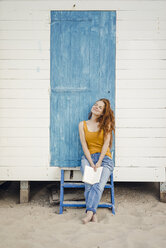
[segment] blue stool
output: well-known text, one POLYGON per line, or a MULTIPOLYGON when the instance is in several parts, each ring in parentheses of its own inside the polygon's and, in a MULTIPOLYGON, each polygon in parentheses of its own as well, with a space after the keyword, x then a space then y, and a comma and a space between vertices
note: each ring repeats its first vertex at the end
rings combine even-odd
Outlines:
MULTIPOLYGON (((63 212, 63 207, 86 207, 86 205, 85 201, 64 201, 64 188, 85 188, 84 183, 70 182, 65 182, 64 179, 64 174, 66 170, 70 170, 70 171, 74 170, 78 170, 81 168, 79 167, 75 167, 77 168, 72 167, 74 168, 61 168, 61 174, 60 191, 60 205, 59 214, 62 214, 63 212)), ((107 208, 111 208, 112 210, 112 212, 115 216, 114 193, 114 189, 113 172, 110 177, 110 183, 107 183, 105 186, 105 188, 109 188, 110 189, 111 197, 111 202, 109 203, 99 203, 98 207, 107 208)))

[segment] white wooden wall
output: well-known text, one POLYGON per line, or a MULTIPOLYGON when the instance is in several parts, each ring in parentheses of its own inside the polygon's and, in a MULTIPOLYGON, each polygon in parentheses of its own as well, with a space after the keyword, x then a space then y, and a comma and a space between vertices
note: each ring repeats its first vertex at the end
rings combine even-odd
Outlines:
MULTIPOLYGON (((49 137, 50 107, 49 103, 50 89, 50 10, 117 10, 116 55, 116 132, 115 143, 116 147, 115 162, 115 181, 165 181, 166 153, 166 17, 165 13, 166 1, 71 1, 67 1, 0 1, 0 180, 59 180, 60 172, 58 168, 49 168, 49 137)), ((76 173, 74 178, 80 178, 80 174, 76 173)))

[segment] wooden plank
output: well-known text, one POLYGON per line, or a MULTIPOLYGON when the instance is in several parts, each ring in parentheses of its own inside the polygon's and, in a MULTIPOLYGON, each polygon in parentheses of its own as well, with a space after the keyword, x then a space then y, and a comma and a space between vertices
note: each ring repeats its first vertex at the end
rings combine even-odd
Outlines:
MULTIPOLYGON (((0 162, 0 171, 2 167, 3 168, 6 168, 7 171, 6 171, 8 175, 8 171, 9 172, 13 170, 11 168, 25 168, 26 171, 29 168, 35 168, 37 167, 44 168, 49 166, 49 158, 48 156, 30 157, 24 157, 20 156, 18 157, 1 157, 0 162)), ((18 176, 19 174, 19 169, 17 170, 18 176)), ((25 146, 25 149, 27 149, 29 148, 25 146)), ((30 178, 29 180, 31 180, 30 178)), ((21 178, 20 179, 21 181, 21 178)))
MULTIPOLYGON (((138 19, 136 18, 143 19, 156 19, 159 15, 161 19, 166 19, 164 9, 165 5, 163 2, 152 4, 143 1, 142 4, 140 1, 134 2, 128 1, 130 2, 125 2, 113 1, 109 1, 95 2, 95 6, 93 1, 88 4, 82 0, 76 8, 79 10, 91 10, 89 9, 96 10, 118 10, 118 19, 138 19)), ((23 5, 19 0, 19 3, 14 2, 10 4, 16 4, 14 5, 10 5, 7 3, 1 2, 1 8, 0 19, 3 20, 41 20, 45 19, 49 20, 49 12, 51 9, 64 10, 73 10, 72 6, 73 6, 72 2, 68 1, 57 2, 53 3, 52 1, 47 1, 47 4, 42 1, 38 4, 40 2, 29 3, 24 1, 23 5)))
POLYGON ((166 24, 166 20, 160 20, 159 23, 159 29, 161 30, 165 29, 166 24))
POLYGON ((160 201, 166 203, 166 182, 161 182, 160 185, 160 201))
MULTIPOLYGON (((5 30, 3 31, 10 30, 17 30, 15 31, 22 30, 20 31, 25 30, 49 30, 50 26, 49 20, 48 19, 44 19, 39 21, 37 20, 34 21, 30 20, 25 20, 19 21, 21 20, 9 20, 3 21, 5 20, 0 20, 0 30, 5 30)), ((160 30, 164 29, 166 22, 165 20, 162 20, 162 21, 157 18, 154 19, 153 15, 151 20, 142 20, 140 15, 140 20, 136 19, 137 20, 132 20, 132 22, 129 20, 123 20, 119 19, 117 24, 117 28, 120 30, 123 30, 127 28, 127 30, 160 30)))
POLYGON ((50 17, 50 12, 46 10, 47 11, 41 11, 38 7, 38 11, 34 9, 34 3, 32 6, 32 2, 27 8, 26 5, 27 4, 24 0, 24 3, 22 7, 21 6, 21 2, 19 1, 18 3, 14 1, 10 3, 6 3, 4 6, 5 3, 3 2, 0 3, 0 20, 5 21, 18 21, 16 20, 23 21, 27 20, 30 21, 40 21, 47 20, 49 23, 50 17), (11 5, 14 4, 14 6, 11 5))
MULTIPOLYGON (((0 70, 4 69, 8 69, 27 70, 34 70, 38 71, 42 69, 49 70, 50 66, 49 61, 49 59, 44 60, 30 59, 26 60, 22 59, 12 59, 8 58, 10 59, 4 59, 0 60, 0 70)), ((131 59, 129 60, 128 61, 127 57, 124 59, 120 59, 122 58, 117 59, 116 63, 117 65, 117 70, 124 69, 142 69, 142 70, 149 69, 161 70, 166 68, 166 61, 162 60, 148 60, 148 64, 146 59, 138 60, 131 59)))
POLYGON ((158 31, 154 32, 156 31, 139 31, 139 32, 135 30, 136 31, 132 30, 130 31, 124 30, 117 30, 117 41, 122 40, 136 40, 134 39, 141 40, 155 40, 155 41, 159 40, 166 39, 166 31, 164 30, 158 31))
POLYGON ((140 79, 144 80, 149 79, 166 79, 166 71, 162 69, 161 70, 159 69, 140 69, 138 68, 134 70, 132 69, 121 70, 121 69, 116 70, 116 72, 117 80, 122 79, 130 79, 128 80, 136 79, 140 79))
MULTIPOLYGON (((161 30, 163 29, 163 20, 162 22, 162 27, 161 25, 161 21, 160 23, 157 19, 155 20, 142 20, 140 17, 140 20, 132 20, 132 22, 129 20, 119 20, 117 23, 117 28, 119 31, 120 32, 122 30, 126 30, 128 31, 135 30, 133 31, 137 30, 138 32, 141 31, 145 31, 143 30, 150 31, 156 31, 161 30)), ((166 23, 166 22, 164 22, 165 25, 166 23)))
POLYGON ((157 60, 164 59, 166 55, 166 51, 161 49, 155 50, 135 50, 126 49, 122 50, 117 50, 116 57, 119 60, 124 60, 122 59, 131 60, 129 59, 136 60, 157 60))
POLYGON ((144 138, 132 138, 128 137, 127 139, 127 137, 123 138, 116 137, 116 145, 117 143, 116 147, 121 146, 127 146, 125 147, 129 146, 133 147, 136 146, 137 148, 141 146, 148 147, 166 147, 166 138, 163 137, 159 138, 154 137, 144 138))
MULTIPOLYGON (((23 60, 30 60, 34 59, 39 60, 49 60, 50 54, 49 50, 1 50, 0 53, 0 57, 1 61, 3 59, 8 60, 6 59, 23 60)), ((38 39, 43 39, 42 37, 38 37, 38 39)), ((4 37, 4 39, 8 39, 6 38, 4 37)), ((49 33, 48 36, 49 38, 49 33)), ((46 35, 45 36, 46 38, 46 35)))
POLYGON ((141 109, 116 109, 116 118, 133 119, 137 119, 139 115, 139 119, 146 118, 146 119, 151 118, 166 118, 166 109, 143 109, 139 108, 141 109))
POLYGON ((49 137, 49 130, 48 126, 47 128, 38 128, 40 127, 34 128, 36 127, 31 128, 27 128, 23 127, 24 128, 0 128, 0 137, 49 137))
MULTIPOLYGON (((140 71, 147 70, 151 70, 151 71, 155 70, 156 72, 158 69, 160 73, 162 71, 160 70, 165 70, 166 66, 166 61, 162 60, 147 60, 144 59, 140 60, 136 60, 132 59, 128 60, 127 58, 122 60, 121 59, 117 59, 117 63, 116 61, 117 67, 117 71, 122 70, 142 70, 140 71), (146 62, 148 61, 148 63, 146 62)), ((154 80, 160 80, 160 75, 159 78, 155 79, 152 78, 152 82, 154 80)), ((148 80, 146 79, 141 79, 144 80, 148 80)), ((139 80, 138 78, 137 80, 139 80)))
POLYGON ((35 40, 47 40, 50 34, 49 28, 48 30, 0 30, 0 40, 5 40, 3 39, 9 40, 13 39, 20 40, 28 40, 26 39, 35 40))
MULTIPOLYGON (((0 82, 0 88, 3 89, 9 88, 10 89, 41 89, 47 89, 47 91, 50 87, 50 80, 46 80, 42 79, 41 80, 33 79, 30 80, 26 79, 20 79, 22 80, 14 79, 1 79, 0 82)), ((45 99, 42 100, 45 101, 45 99)))
POLYGON ((10 118, 8 119, 17 118, 28 118, 26 119, 31 118, 29 119, 34 118, 44 118, 49 119, 49 111, 46 109, 15 109, 15 111, 12 110, 14 109, 10 109, 10 108, 8 109, 1 109, 0 114, 0 118, 10 118))
POLYGON ((137 181, 141 182, 156 181, 165 181, 165 168, 147 168, 139 167, 141 168, 135 167, 116 167, 116 172, 114 176, 114 180, 115 182, 118 178, 118 181, 137 181))
POLYGON ((21 205, 23 203, 27 203, 29 202, 30 190, 30 183, 27 181, 21 181, 20 184, 20 201, 21 205))
MULTIPOLYGON (((48 70, 50 69, 50 65, 49 60, 40 60, 34 59, 28 60, 22 59, 12 59, 8 58, 10 59, 4 59, 0 60, 0 67, 1 71, 3 69, 32 69, 30 70, 34 69, 39 70, 43 69, 48 70)), ((6 49, 8 49, 7 47, 6 49)), ((13 49, 15 49, 14 47, 13 49)), ((34 48, 33 50, 35 50, 34 48)), ((24 45, 24 42, 23 43, 24 45)))
MULTIPOLYGON (((48 119, 44 118, 36 118, 38 119, 34 118, 35 119, 31 118, 27 119, 17 118, 12 118, 12 122, 10 118, 1 118, 0 121, 0 128, 49 128, 50 122, 48 119)), ((49 112, 49 107, 48 110, 49 112)))
POLYGON ((150 137, 150 138, 154 137, 163 138, 161 137, 166 137, 166 128, 117 128, 116 131, 116 137, 134 137, 132 138, 138 137, 143 138, 148 137, 146 138, 150 137))
MULTIPOLYGON (((126 89, 131 88, 140 89, 138 88, 142 89, 140 88, 149 89, 166 89, 165 79, 137 79, 139 80, 135 79, 130 80, 122 79, 118 79, 116 83, 116 88, 122 88, 126 89)), ((154 98, 153 100, 155 100, 154 98)))
POLYGON ((50 104, 49 99, 31 99, 25 98, 27 99, 17 99, 11 98, 9 99, 0 99, 0 108, 7 109, 5 108, 11 109, 9 108, 16 109, 45 109, 49 110, 49 106, 50 104))
MULTIPOLYGON (((161 157, 166 158, 166 154, 165 152, 166 148, 164 147, 150 147, 146 146, 146 147, 142 144, 141 148, 140 146, 137 147, 136 143, 134 147, 130 146, 120 146, 116 147, 116 156, 129 157, 138 157, 138 153, 140 157, 161 157)), ((2 149, 2 153, 3 155, 3 151, 2 149)), ((166 163, 165 166, 166 168, 166 163)))
POLYGON ((132 21, 137 20, 154 20, 158 21, 158 22, 162 20, 164 21, 166 20, 165 9, 162 9, 162 4, 161 0, 160 2, 158 1, 160 8, 156 8, 156 10, 151 9, 151 3, 152 1, 150 0, 149 6, 149 10, 147 9, 146 11, 143 7, 142 10, 138 9, 134 10, 130 10, 122 11, 123 10, 117 11, 117 20, 130 20, 132 21))
POLYGON ((126 89, 122 88, 124 89, 117 88, 116 93, 118 98, 136 98, 141 100, 143 98, 154 98, 152 99, 159 98, 166 98, 166 89, 146 89, 142 88, 138 89, 126 89))
MULTIPOLYGON (((153 128, 162 127, 166 127, 166 120, 163 118, 160 119, 158 118, 139 119, 122 119, 120 118, 116 120, 116 127, 119 128, 131 128, 129 127, 134 128, 132 127, 141 128, 150 128, 155 127, 153 128)), ((123 101, 121 107, 124 107, 125 109, 125 106, 123 106, 123 101)), ((133 108, 135 107, 134 105, 133 108)), ((132 102, 131 103, 132 105, 132 102)))
MULTIPOLYGON (((140 19, 132 20, 132 22, 129 20, 119 19, 117 25, 117 27, 120 31, 122 29, 123 31, 126 27, 129 30, 156 30, 161 29, 159 30, 165 29, 166 20, 160 20, 156 17, 155 19, 153 15, 151 20, 146 20, 148 19, 142 20, 140 15, 140 19)), ((48 19, 44 19, 39 21, 37 20, 34 21, 30 20, 21 20, 23 21, 17 20, 9 20, 3 21, 5 20, 0 20, 0 30, 5 30, 3 31, 10 30, 49 30, 50 24, 48 19)))
MULTIPOLYGON (((116 73, 117 77, 117 80, 127 80, 125 79, 132 80, 150 80, 148 79, 157 80, 164 79, 166 78, 166 74, 164 69, 162 68, 152 69, 154 68, 140 68, 138 67, 137 69, 127 68, 128 67, 124 68, 117 69, 116 73)), ((144 60, 143 58, 142 62, 144 63, 151 60, 144 60)))
POLYGON ((8 168, 10 167, 0 167, 0 181, 2 177, 3 178, 6 178, 12 180, 17 180, 21 181, 25 180, 32 181, 41 181, 39 180, 46 181, 59 181, 60 179, 60 172, 59 168, 51 167, 46 167, 48 166, 42 167, 34 167, 32 163, 32 166, 30 165, 26 167, 19 167, 19 166, 8 168))
POLYGON ((25 20, 21 20, 23 21, 17 20, 9 20, 3 21, 5 20, 0 20, 0 30, 18 30, 49 30, 49 28, 50 24, 48 19, 44 19, 39 21, 25 20))
POLYGON ((22 137, 23 138, 15 137, 11 137, 5 138, 7 137, 1 137, 0 142, 0 146, 4 146, 8 147, 17 146, 27 147, 30 146, 34 147, 38 146, 47 147, 49 146, 49 137, 31 137, 27 138, 29 137, 24 138, 22 137))
MULTIPOLYGON (((34 167, 28 166, 30 167, 10 167, 12 168, 4 167, 0 167, 0 180, 20 180, 39 181, 59 181, 60 179, 60 169, 56 167, 34 167)), ((115 167, 114 172, 114 181, 122 181, 135 182, 133 181, 140 182, 163 182, 166 180, 165 173, 165 168, 148 168, 142 167, 144 168, 134 167, 135 168, 129 167, 115 167)), ((75 174, 74 175, 73 180, 76 181, 81 181, 82 177, 81 172, 79 171, 75 174)))
MULTIPOLYGON (((116 49, 118 50, 121 49, 138 50, 151 50, 166 49, 166 44, 165 40, 159 40, 156 42, 155 42, 152 40, 127 40, 129 41, 123 40, 119 40, 116 45, 116 49)), ((154 60, 153 62, 155 62, 154 60)))
MULTIPOLYGON (((122 109, 120 108, 128 109, 126 108, 137 109, 165 109, 166 103, 166 99, 162 98, 155 99, 151 98, 147 99, 132 99, 134 98, 124 99, 118 98, 116 103, 116 107, 122 109)), ((152 121, 151 125, 155 125, 153 126, 160 125, 158 126, 163 125, 164 118, 159 118, 161 119, 157 121, 154 116, 154 118, 151 118, 151 120, 145 120, 147 119, 143 120, 145 121, 137 119, 139 123, 138 125, 148 125, 148 122, 152 121)), ((128 123, 130 122, 128 121, 125 123, 129 125, 133 125, 132 123, 128 123)), ((132 120, 130 121, 134 123, 136 122, 136 120, 132 120)), ((119 121, 121 121, 120 119, 119 121)), ((117 122, 116 123, 117 125, 117 122)))
POLYGON ((139 147, 138 150, 138 155, 134 157, 128 156, 129 157, 125 156, 118 155, 120 156, 115 156, 116 166, 117 167, 124 167, 124 168, 128 167, 145 168, 161 168, 166 167, 166 158, 164 157, 153 157, 155 156, 143 157, 142 158, 141 153, 139 153, 139 147))
MULTIPOLYGON (((101 2, 99 1, 95 1, 91 0, 91 1, 84 0, 79 2, 79 6, 77 4, 75 9, 80 10, 127 10, 139 10, 141 13, 141 10, 147 11, 152 10, 155 12, 155 9, 157 13, 160 9, 162 12, 165 6, 165 2, 161 1, 150 1, 152 2, 146 1, 116 1, 109 1, 105 0, 101 2)), ((32 6, 34 10, 46 10, 50 9, 61 10, 73 10, 73 2, 71 1, 46 1, 48 2, 40 1, 36 1, 32 3, 28 1, 24 2, 26 1, 20 2, 22 1, 15 2, 14 1, 9 5, 6 1, 2 1, 1 6, 2 8, 9 7, 9 11, 16 10, 14 11, 19 10, 17 11, 24 9, 31 10, 32 6)))
POLYGON ((21 147, 17 146, 19 147, 0 147, 0 156, 1 158, 6 157, 18 157, 20 156, 25 158, 26 160, 26 157, 43 157, 48 157, 49 149, 49 148, 38 146, 40 147, 28 147, 28 149, 25 147, 21 147))
POLYGON ((29 99, 33 98, 40 99, 49 99, 49 92, 50 92, 49 88, 47 89, 39 89, 41 88, 35 89, 37 88, 33 89, 34 88, 30 89, 11 89, 7 88, 9 89, 1 89, 0 94, 0 98, 2 99, 9 98, 13 99, 12 98, 22 99, 20 98, 25 99, 25 98, 29 99))
POLYGON ((40 69, 38 66, 38 68, 31 70, 30 69, 24 70, 19 69, 19 70, 14 69, 6 70, 5 69, 1 70, 0 71, 0 79, 15 79, 17 78, 18 80, 25 79, 31 80, 35 79, 40 80, 49 80, 50 76, 50 74, 49 70, 40 69))
MULTIPOLYGON (((143 50, 145 49, 139 50, 135 50, 127 49, 121 50, 123 49, 117 49, 116 55, 116 59, 119 60, 144 60, 148 60, 146 59, 152 60, 150 59, 160 60, 165 58, 166 53, 165 49, 149 50, 143 50)), ((32 59, 30 60, 36 59, 49 60, 50 53, 48 49, 42 49, 38 50, 34 49, 22 49, 24 50, 10 49, 11 50, 5 49, 7 50, 1 50, 0 57, 1 61, 2 59, 23 60, 23 59, 26 60, 32 59)), ((43 39, 42 37, 38 37, 38 39, 43 39)), ((8 39, 5 37, 3 37, 3 39, 8 39)), ((47 36, 46 34, 45 38, 47 36)))
MULTIPOLYGON (((46 150, 49 145, 49 137, 25 137, 27 138, 19 137, 7 137, 9 138, 4 137, 0 137, 0 147, 19 147, 17 146, 24 147, 26 150, 29 147, 46 147, 46 150)), ((40 121, 41 123, 41 120, 40 121)))

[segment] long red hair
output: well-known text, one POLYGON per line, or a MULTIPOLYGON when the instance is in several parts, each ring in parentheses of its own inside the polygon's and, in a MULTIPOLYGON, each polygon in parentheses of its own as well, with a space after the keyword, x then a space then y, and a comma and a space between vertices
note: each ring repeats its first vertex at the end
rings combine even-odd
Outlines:
MULTIPOLYGON (((101 116, 97 118, 97 122, 99 122, 99 133, 103 128, 104 134, 104 138, 109 132, 110 134, 110 141, 109 146, 111 150, 113 139, 112 130, 115 136, 115 118, 113 110, 111 108, 110 101, 108 99, 104 98, 101 99, 95 102, 101 101, 105 104, 102 115, 101 116)), ((89 119, 91 118, 92 114, 92 112, 90 112, 88 118, 89 119)))

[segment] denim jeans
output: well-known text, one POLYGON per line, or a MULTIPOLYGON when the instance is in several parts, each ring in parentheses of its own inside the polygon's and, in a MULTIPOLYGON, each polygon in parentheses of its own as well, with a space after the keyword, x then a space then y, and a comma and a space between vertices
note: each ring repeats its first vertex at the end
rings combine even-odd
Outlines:
MULTIPOLYGON (((114 169, 114 165, 113 161, 109 156, 105 155, 105 157, 104 157, 101 165, 103 168, 100 180, 100 182, 92 185, 87 183, 85 183, 85 190, 84 194, 86 203, 86 212, 89 211, 93 211, 91 212, 96 213, 96 210, 100 201, 105 186, 110 176, 114 169)), ((83 176, 85 165, 91 166, 85 155, 83 155, 81 159, 81 165, 80 169, 83 176)), ((95 153, 90 155, 94 164, 96 164, 100 156, 100 153, 95 153)))

